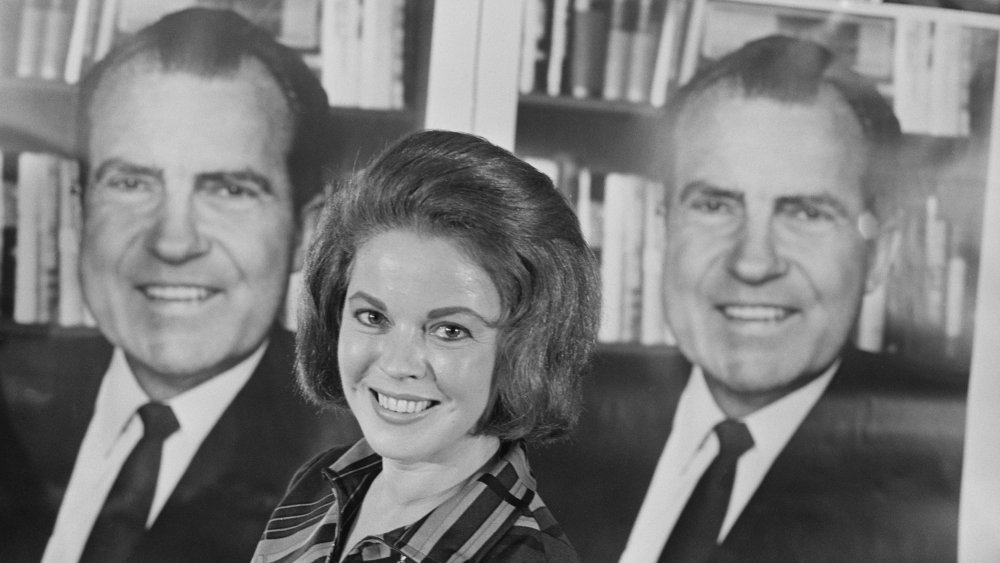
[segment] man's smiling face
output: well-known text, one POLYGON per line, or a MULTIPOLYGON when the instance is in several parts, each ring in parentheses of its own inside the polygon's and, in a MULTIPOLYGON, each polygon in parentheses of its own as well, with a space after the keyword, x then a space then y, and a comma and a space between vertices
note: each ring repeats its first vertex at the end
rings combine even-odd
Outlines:
POLYGON ((866 285, 872 246, 857 229, 858 218, 865 214, 862 189, 866 144, 858 122, 840 96, 828 88, 811 104, 789 104, 763 98, 745 99, 712 91, 678 122, 673 191, 669 207, 664 292, 667 317, 684 354, 704 371, 717 402, 731 416, 744 416, 818 376, 835 360, 854 323, 866 285))
POLYGON ((266 337, 282 302, 293 257, 295 227, 286 158, 291 138, 291 115, 278 85, 259 62, 246 60, 233 76, 207 78, 185 73, 165 73, 145 59, 135 59, 104 78, 94 98, 89 145, 90 177, 85 191, 81 273, 86 299, 104 335, 123 349, 140 383, 155 398, 168 398, 228 369, 252 353, 266 337))

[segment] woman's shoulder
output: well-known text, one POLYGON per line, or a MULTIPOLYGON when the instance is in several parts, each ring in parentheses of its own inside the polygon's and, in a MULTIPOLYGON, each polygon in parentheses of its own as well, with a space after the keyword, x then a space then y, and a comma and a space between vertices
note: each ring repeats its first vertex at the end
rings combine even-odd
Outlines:
MULTIPOLYGON (((519 499, 510 490, 506 496, 508 500, 516 499, 519 514, 483 556, 481 561, 542 562, 579 562, 579 557, 543 500, 534 489, 534 484, 523 443, 509 445, 503 460, 517 473, 522 485, 528 489, 519 499)), ((498 475, 500 482, 504 481, 503 475, 498 475)))
POLYGON ((515 522, 483 556, 481 561, 578 563, 580 558, 545 506, 541 506, 530 513, 520 516, 515 522))

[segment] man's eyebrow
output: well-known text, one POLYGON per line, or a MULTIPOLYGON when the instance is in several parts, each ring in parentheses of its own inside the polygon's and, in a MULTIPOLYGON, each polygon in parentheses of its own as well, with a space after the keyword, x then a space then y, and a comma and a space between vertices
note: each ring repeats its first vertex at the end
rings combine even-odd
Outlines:
POLYGON ((162 181, 163 174, 161 169, 150 166, 141 165, 129 162, 120 158, 112 158, 104 161, 96 168, 93 177, 95 181, 100 181, 113 170, 119 172, 136 175, 152 176, 162 181))
POLYGON ((830 194, 825 193, 814 195, 803 195, 783 196, 779 198, 776 203, 776 208, 789 204, 804 204, 814 206, 821 206, 833 208, 839 214, 845 217, 849 216, 848 208, 842 200, 830 194))
POLYGON ((199 173, 198 180, 224 180, 255 184, 264 192, 268 194, 273 194, 273 191, 270 180, 265 176, 251 169, 245 169, 233 171, 218 171, 199 173))
POLYGON ((703 181, 694 181, 685 185, 679 194, 679 201, 683 202, 689 199, 695 195, 700 195, 712 197, 733 199, 740 201, 744 200, 742 192, 721 188, 703 181))

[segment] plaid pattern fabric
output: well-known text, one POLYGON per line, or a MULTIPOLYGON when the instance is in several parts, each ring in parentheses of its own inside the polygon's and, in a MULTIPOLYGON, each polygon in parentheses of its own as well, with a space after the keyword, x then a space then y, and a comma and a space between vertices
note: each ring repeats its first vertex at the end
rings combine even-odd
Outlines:
POLYGON ((285 497, 272 514, 252 559, 254 563, 312 563, 337 560, 342 549, 350 549, 344 561, 405 563, 414 562, 454 563, 469 561, 531 561, 577 562, 578 558, 549 511, 537 494, 522 444, 505 444, 492 464, 472 478, 459 493, 416 522, 381 534, 367 537, 354 546, 339 545, 347 538, 342 523, 352 522, 373 479, 382 469, 381 459, 363 439, 347 450, 330 450, 303 466, 294 478, 285 497))

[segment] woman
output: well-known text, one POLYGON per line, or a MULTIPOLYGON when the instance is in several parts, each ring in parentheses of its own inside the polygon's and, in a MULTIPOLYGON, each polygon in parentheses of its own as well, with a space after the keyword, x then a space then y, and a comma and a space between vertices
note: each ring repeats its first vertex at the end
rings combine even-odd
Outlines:
POLYGON ((524 441, 541 442, 566 434, 578 412, 578 379, 595 342, 600 298, 595 260, 582 238, 575 215, 547 177, 509 153, 479 138, 459 133, 428 131, 411 135, 391 147, 328 202, 307 260, 297 353, 298 376, 306 392, 320 404, 348 403, 366 437, 349 449, 329 450, 301 468, 263 534, 253 561, 577 561, 576 554, 536 492, 525 456, 524 441))

